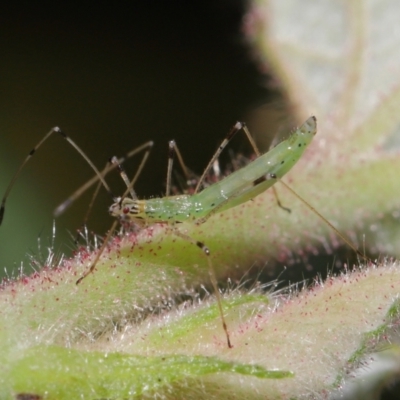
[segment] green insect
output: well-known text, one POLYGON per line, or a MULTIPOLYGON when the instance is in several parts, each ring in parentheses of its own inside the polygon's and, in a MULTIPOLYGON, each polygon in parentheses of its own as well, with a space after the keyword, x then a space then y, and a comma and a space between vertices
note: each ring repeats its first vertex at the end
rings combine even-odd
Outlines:
MULTIPOLYGON (((214 214, 219 213, 246 202, 268 189, 278 180, 284 176, 296 163, 312 140, 316 132, 316 117, 311 117, 287 139, 265 154, 259 157, 245 167, 233 173, 227 177, 192 195, 182 195, 144 200, 133 199, 126 197, 117 198, 115 202, 109 209, 111 215, 118 217, 122 216, 138 222, 143 221, 147 224, 151 224, 160 222, 175 224, 179 222, 192 221, 198 224, 203 223, 214 214)), ((197 187, 201 186, 201 180, 197 187)))
MULTIPOLYGON (((114 157, 111 159, 112 165, 100 173, 83 151, 58 127, 53 128, 38 144, 29 154, 15 174, 7 188, 0 207, 0 225, 4 215, 5 204, 12 187, 24 166, 46 139, 53 133, 60 133, 82 156, 96 173, 96 177, 90 181, 91 185, 98 179, 115 200, 109 209, 110 214, 117 218, 110 229, 102 245, 87 270, 76 282, 77 285, 94 270, 116 227, 119 219, 128 220, 146 226, 159 223, 168 224, 173 234, 199 247, 206 256, 209 266, 209 273, 211 281, 217 300, 223 328, 225 332, 228 347, 232 347, 228 330, 223 311, 221 296, 217 286, 217 282, 209 249, 205 244, 192 238, 179 230, 179 222, 190 221, 195 224, 202 224, 214 215, 247 202, 271 187, 279 180, 295 165, 311 142, 317 131, 316 118, 312 116, 293 132, 289 138, 283 141, 267 153, 260 155, 244 123, 238 122, 221 144, 198 181, 193 194, 170 195, 173 153, 177 151, 175 142, 170 142, 170 155, 167 176, 167 188, 165 197, 139 200, 133 188, 137 178, 147 158, 150 149, 153 143, 149 142, 140 148, 147 150, 143 158, 138 171, 132 181, 128 179, 118 159, 114 157), (221 153, 234 134, 243 128, 258 156, 255 160, 221 180, 210 185, 202 190, 206 176, 221 153), (113 167, 117 167, 127 186, 125 193, 120 197, 113 196, 109 187, 104 179, 104 175, 113 167)), ((310 205, 294 192, 294 194, 318 215, 348 244, 363 258, 366 258, 338 231, 310 205)), ((55 210, 58 215, 71 203, 75 195, 55 210)), ((84 185, 85 189, 90 185, 84 185)), ((186 168, 181 161, 182 167, 186 168)), ((132 154, 138 151, 134 150, 132 154)), ((286 185, 289 190, 293 191, 286 185)))

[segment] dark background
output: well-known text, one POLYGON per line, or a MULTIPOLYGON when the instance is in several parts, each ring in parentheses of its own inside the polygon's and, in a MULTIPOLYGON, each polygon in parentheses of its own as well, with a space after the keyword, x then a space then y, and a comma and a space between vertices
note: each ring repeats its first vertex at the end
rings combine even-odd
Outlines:
MULTIPOLYGON (((242 33, 241 22, 246 9, 246 2, 234 0, 213 1, 155 1, 85 5, 79 6, 55 3, 38 6, 31 2, 21 3, 0 11, 0 191, 3 192, 13 173, 31 148, 52 126, 59 125, 80 145, 98 167, 102 167, 110 156, 122 154, 145 141, 152 139, 156 144, 150 159, 136 187, 139 196, 146 197, 163 194, 165 183, 168 139, 176 139, 188 165, 200 174, 218 144, 236 120, 252 121, 252 110, 275 99, 277 94, 267 89, 269 78, 261 75, 242 33)), ((90 169, 76 152, 59 137, 53 137, 40 150, 23 171, 8 200, 4 221, 0 229, 0 269, 18 266, 24 260, 24 269, 28 271, 27 253, 44 260, 52 243, 53 208, 93 174, 90 169)), ((57 234, 54 248, 57 254, 70 251, 72 241, 62 239, 79 226, 90 198, 89 193, 56 221, 57 234), (70 245, 59 247, 63 241, 70 245)), ((111 199, 104 192, 97 204, 89 224, 91 230, 103 235, 112 221, 106 213, 111 199)), ((108 178, 116 194, 123 192, 123 185, 116 173, 114 178, 108 178)), ((130 177, 135 172, 136 164, 134 159, 127 167, 130 177)), ((232 146, 239 150, 245 141, 237 140, 232 146)))

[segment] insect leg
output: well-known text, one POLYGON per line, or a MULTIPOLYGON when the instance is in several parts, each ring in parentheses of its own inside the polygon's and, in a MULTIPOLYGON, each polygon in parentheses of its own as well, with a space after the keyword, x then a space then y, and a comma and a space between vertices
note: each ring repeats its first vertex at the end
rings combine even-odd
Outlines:
POLYGON ((169 141, 168 161, 167 169, 166 190, 166 197, 170 196, 171 184, 171 179, 173 164, 174 156, 176 153, 176 145, 174 140, 169 141))
POLYGON ((171 196, 172 182, 172 176, 173 162, 175 155, 177 158, 184 175, 186 181, 185 183, 189 188, 194 186, 198 180, 198 176, 186 166, 180 151, 175 141, 173 140, 169 142, 168 165, 167 171, 166 190, 166 197, 171 196))
POLYGON ((228 144, 238 131, 240 131, 245 125, 244 123, 240 122, 236 122, 236 123, 231 129, 216 151, 206 167, 198 182, 194 192, 195 193, 199 192, 199 191, 204 183, 207 174, 213 166, 215 161, 216 160, 217 160, 222 152, 226 146, 228 144))
POLYGON ((137 196, 133 188, 145 165, 149 156, 153 144, 152 140, 151 142, 148 142, 148 147, 143 156, 140 164, 132 180, 130 181, 122 165, 119 161, 115 156, 110 159, 110 162, 115 165, 119 172, 127 187, 127 188, 123 195, 121 196, 120 201, 122 201, 129 193, 133 199, 137 199, 137 196))
MULTIPOLYGON (((243 129, 257 157, 259 157, 261 154, 249 130, 245 124, 244 123, 243 128, 243 129)), ((277 190, 275 186, 272 186, 272 188, 278 207, 289 213, 291 213, 291 209, 284 206, 282 204, 279 198, 277 190)))
POLYGON ((270 187, 272 188, 274 195, 276 201, 278 206, 279 207, 285 211, 289 213, 291 213, 291 209, 287 207, 283 206, 279 198, 277 190, 275 186, 270 187))
POLYGON ((202 224, 214 215, 221 212, 221 211, 228 203, 237 202, 237 205, 242 204, 252 199, 260 193, 254 191, 259 185, 264 184, 269 182, 268 187, 263 189, 264 191, 270 188, 277 181, 276 174, 267 173, 255 181, 251 182, 251 184, 246 188, 242 188, 242 190, 232 194, 217 206, 210 210, 208 214, 202 217, 195 220, 195 224, 198 225, 202 224))
MULTIPOLYGON (((145 152, 142 159, 134 178, 130 182, 125 171, 117 158, 118 157, 112 157, 110 161, 119 171, 120 174, 127 186, 127 189, 120 201, 130 193, 133 199, 137 198, 136 194, 134 191, 133 187, 143 168, 146 162, 150 152, 153 142, 148 142, 147 150, 145 152)), ((88 269, 76 282, 77 286, 85 278, 91 273, 93 272, 97 263, 105 249, 119 221, 115 220, 110 228, 106 237, 102 245, 98 251, 94 260, 88 269)))
POLYGON ((112 225, 105 238, 93 261, 90 265, 90 266, 82 276, 76 281, 76 285, 80 284, 84 278, 86 278, 89 274, 93 272, 97 263, 104 251, 116 227, 118 223, 118 220, 115 220, 112 225))
MULTIPOLYGON (((244 122, 236 122, 218 148, 209 162, 197 184, 195 191, 196 194, 200 189, 204 183, 205 178, 210 169, 213 167, 215 162, 219 157, 222 152, 235 135, 235 134, 241 130, 245 132, 247 138, 257 158, 261 155, 261 153, 258 148, 249 130, 244 122)), ((278 206, 284 210, 290 213, 291 211, 290 209, 282 205, 275 187, 272 187, 278 206)))
POLYGON ((172 232, 177 236, 187 241, 200 248, 203 252, 206 255, 209 267, 209 274, 212 285, 216 296, 217 302, 222 324, 223 329, 225 333, 228 347, 231 348, 233 347, 231 343, 230 338, 229 332, 227 326, 223 312, 222 303, 222 298, 218 288, 216 276, 214 268, 212 262, 210 252, 207 246, 203 243, 194 239, 187 235, 179 231, 177 228, 173 227, 172 232))
MULTIPOLYGON (((80 235, 82 231, 87 226, 87 222, 89 218, 92 209, 95 201, 100 190, 102 185, 100 179, 96 186, 95 190, 93 194, 87 210, 82 222, 81 227, 77 229, 77 234, 75 238, 74 243, 77 245, 79 241, 80 235)), ((101 172, 102 176, 104 177, 107 172, 111 170, 110 168, 110 164, 111 163, 107 162, 106 166, 101 172)))
MULTIPOLYGON (((370 262, 377 266, 377 263, 358 250, 352 242, 346 236, 333 226, 334 225, 330 222, 321 214, 307 201, 295 191, 288 185, 281 180, 278 181, 308 208, 323 221, 335 232, 337 236, 341 238, 359 257, 367 262, 370 262)), ((274 179, 277 179, 275 175, 274 179)))

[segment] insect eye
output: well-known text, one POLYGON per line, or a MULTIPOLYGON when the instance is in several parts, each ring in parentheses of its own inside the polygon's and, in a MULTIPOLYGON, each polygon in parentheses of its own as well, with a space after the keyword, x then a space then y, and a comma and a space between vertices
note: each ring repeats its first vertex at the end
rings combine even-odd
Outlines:
POLYGON ((130 212, 130 208, 128 207, 124 207, 122 211, 124 215, 125 214, 128 214, 130 212))

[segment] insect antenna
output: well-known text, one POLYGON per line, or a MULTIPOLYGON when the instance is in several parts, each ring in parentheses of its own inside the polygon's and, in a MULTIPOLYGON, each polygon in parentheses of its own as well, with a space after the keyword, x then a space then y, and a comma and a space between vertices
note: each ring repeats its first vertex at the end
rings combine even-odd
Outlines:
MULTIPOLYGON (((98 250, 94 259, 91 263, 89 267, 83 274, 76 282, 76 285, 78 285, 89 275, 93 272, 100 258, 107 246, 109 241, 117 226, 119 220, 115 220, 108 231, 107 235, 105 237, 101 246, 98 250)), ((118 161, 117 157, 114 156, 108 161, 118 169, 125 183, 129 183, 126 173, 121 165, 118 161)), ((136 199, 136 195, 132 187, 130 191, 131 195, 135 196, 136 199)), ((114 198, 114 201, 119 201, 119 198, 114 198)), ((122 202, 122 197, 121 200, 122 202)))
MULTIPOLYGON (((53 214, 56 218, 67 210, 73 202, 77 200, 82 194, 97 182, 99 182, 99 187, 101 184, 101 180, 97 174, 89 180, 68 197, 65 201, 55 208, 53 214)), ((154 144, 154 141, 149 141, 132 150, 122 157, 118 158, 118 165, 123 163, 130 158, 146 149, 150 152, 154 144)), ((113 164, 108 162, 106 166, 100 173, 101 176, 105 177, 108 173, 117 168, 117 164, 113 164)), ((94 200, 93 198, 91 204, 94 200)), ((92 196, 95 198, 95 195, 92 196)))
MULTIPOLYGON (((54 133, 58 133, 79 153, 97 175, 87 184, 87 188, 98 180, 102 184, 109 194, 115 201, 116 199, 104 178, 105 174, 110 171, 111 166, 100 172, 90 159, 77 144, 58 127, 55 127, 50 130, 28 154, 28 155, 17 170, 7 187, 0 206, 0 225, 4 217, 5 205, 11 190, 23 169, 27 163, 46 140, 54 133)), ((107 245, 117 225, 118 220, 115 220, 94 259, 89 269, 77 280, 76 284, 78 284, 88 275, 93 271, 99 259, 107 245)), ((141 163, 135 176, 131 182, 127 178, 128 187, 124 197, 129 193, 135 196, 133 186, 143 168, 149 154, 153 142, 149 142, 141 147, 143 148, 147 147, 148 148, 144 155, 141 163)), ((70 203, 70 198, 68 200, 55 210, 61 212, 67 208, 70 203)), ((119 161, 116 157, 112 164, 117 164, 117 168, 122 168, 120 163, 117 162, 119 161)), ((136 155, 137 149, 133 151, 136 155)))
POLYGON ((77 144, 58 127, 53 127, 38 143, 28 154, 28 155, 17 170, 7 187, 4 195, 1 202, 0 209, 0 226, 3 220, 5 211, 5 206, 11 190, 23 169, 29 160, 33 157, 36 152, 47 139, 54 133, 58 133, 78 152, 94 171, 105 188, 112 198, 115 198, 111 191, 111 190, 101 174, 93 163, 89 158, 77 144))
MULTIPOLYGON (((137 199, 137 196, 133 188, 133 187, 141 173, 146 162, 149 156, 153 142, 149 141, 151 142, 147 142, 147 150, 146 150, 140 163, 134 178, 130 181, 123 167, 118 158, 114 156, 110 159, 110 163, 116 167, 113 168, 117 168, 123 180, 127 186, 125 193, 119 198, 114 198, 115 201, 122 203, 122 201, 129 193, 133 199, 137 199)), ((109 230, 101 246, 96 255, 94 260, 84 274, 76 281, 76 285, 80 284, 84 278, 85 278, 94 271, 95 267, 106 247, 112 235, 116 228, 119 221, 115 220, 109 230)), ((146 147, 141 146, 143 150, 146 147)))

